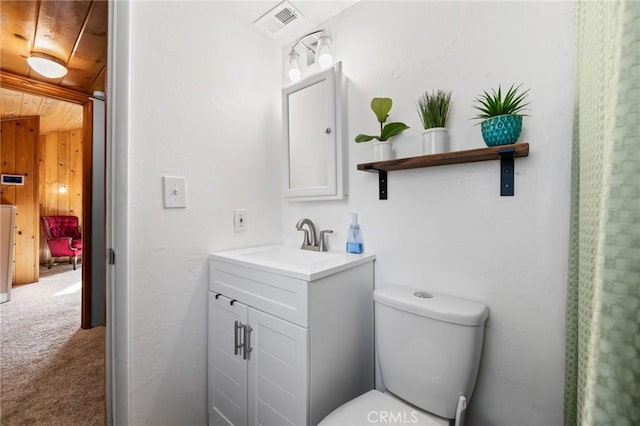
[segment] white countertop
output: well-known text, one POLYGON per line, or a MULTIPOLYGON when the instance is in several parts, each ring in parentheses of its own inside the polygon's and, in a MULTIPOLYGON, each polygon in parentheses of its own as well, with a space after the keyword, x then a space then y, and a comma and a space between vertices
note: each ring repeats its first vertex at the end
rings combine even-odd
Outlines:
POLYGON ((308 281, 312 281, 375 260, 375 254, 368 253, 360 254, 352 254, 339 251, 317 252, 284 245, 270 245, 215 252, 210 255, 211 259, 240 265, 256 269, 283 275, 308 281))

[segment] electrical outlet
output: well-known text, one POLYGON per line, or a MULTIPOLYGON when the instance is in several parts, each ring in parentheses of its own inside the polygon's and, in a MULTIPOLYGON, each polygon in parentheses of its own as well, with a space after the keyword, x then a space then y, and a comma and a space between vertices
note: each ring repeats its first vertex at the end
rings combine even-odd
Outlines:
POLYGON ((234 232, 243 232, 247 230, 247 209, 234 209, 234 232))

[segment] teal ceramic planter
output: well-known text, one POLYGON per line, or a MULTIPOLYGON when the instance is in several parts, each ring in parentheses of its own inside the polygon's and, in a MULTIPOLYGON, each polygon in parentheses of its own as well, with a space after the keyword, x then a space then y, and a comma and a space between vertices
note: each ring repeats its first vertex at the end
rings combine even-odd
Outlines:
POLYGON ((487 119, 481 123, 482 136, 485 142, 488 146, 495 146, 515 143, 518 139, 521 132, 522 124, 522 116, 518 115, 500 115, 487 119))

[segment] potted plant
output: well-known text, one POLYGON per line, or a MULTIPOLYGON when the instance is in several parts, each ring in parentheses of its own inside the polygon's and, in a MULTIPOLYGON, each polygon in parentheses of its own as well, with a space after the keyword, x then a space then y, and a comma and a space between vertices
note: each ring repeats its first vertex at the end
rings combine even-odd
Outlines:
POLYGON ((448 143, 448 131, 446 127, 448 116, 451 97, 451 92, 439 90, 430 94, 426 92, 417 100, 416 108, 424 129, 423 136, 423 154, 433 154, 441 152, 445 152, 449 150, 448 143))
POLYGON ((529 91, 529 88, 523 92, 519 93, 521 85, 515 87, 512 85, 503 97, 500 85, 497 92, 493 88, 490 93, 483 91, 483 94, 476 98, 473 107, 481 112, 474 118, 483 120, 481 124, 482 135, 485 142, 488 146, 511 144, 517 141, 521 131, 523 114, 519 113, 529 104, 524 102, 529 91))
POLYGON ((355 143, 367 142, 375 139, 378 141, 373 143, 374 157, 374 161, 383 161, 392 159, 391 138, 398 135, 409 128, 405 123, 399 122, 392 122, 385 125, 393 104, 391 98, 373 98, 371 102, 370 106, 380 124, 380 136, 360 134, 355 137, 355 143))

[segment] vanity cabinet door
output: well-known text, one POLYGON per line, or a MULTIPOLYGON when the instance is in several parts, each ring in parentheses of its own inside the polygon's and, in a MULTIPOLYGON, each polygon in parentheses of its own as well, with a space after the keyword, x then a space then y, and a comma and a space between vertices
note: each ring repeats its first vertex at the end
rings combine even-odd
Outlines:
POLYGON ((209 292, 208 347, 208 391, 209 425, 222 426, 232 425, 237 426, 247 426, 247 362, 243 357, 242 349, 235 351, 235 343, 240 343, 243 336, 241 329, 236 330, 236 321, 241 325, 247 324, 248 306, 235 301, 231 304, 231 299, 219 294, 216 300, 216 293, 209 292))
POLYGON ((249 354, 248 373, 249 425, 308 425, 308 329, 299 326, 249 307, 249 323, 252 328, 249 345, 253 348, 249 354))

